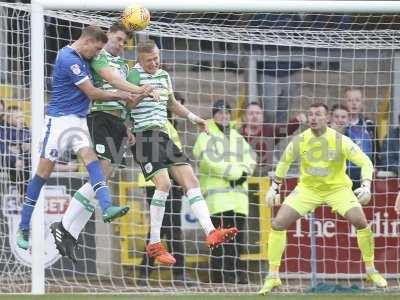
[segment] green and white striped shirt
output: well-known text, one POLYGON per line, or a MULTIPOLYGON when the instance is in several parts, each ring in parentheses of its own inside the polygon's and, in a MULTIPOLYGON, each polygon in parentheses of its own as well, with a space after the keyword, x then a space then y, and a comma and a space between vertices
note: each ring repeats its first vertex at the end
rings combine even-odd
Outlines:
POLYGON ((156 128, 164 129, 167 121, 167 106, 169 97, 173 92, 170 76, 166 71, 160 69, 154 74, 146 73, 138 63, 131 70, 127 78, 127 81, 138 86, 146 84, 151 85, 154 89, 160 93, 160 101, 154 101, 154 99, 150 97, 144 98, 135 108, 131 109, 130 115, 134 125, 133 132, 139 132, 156 128))
MULTIPOLYGON (((101 89, 108 91, 116 91, 116 89, 100 76, 98 72, 102 69, 110 67, 116 70, 120 74, 121 78, 125 80, 128 74, 129 69, 128 65, 124 59, 119 56, 114 56, 106 51, 105 49, 102 49, 96 57, 91 60, 90 65, 92 70, 94 81, 94 86, 101 89)), ((121 110, 125 110, 125 102, 121 100, 119 101, 110 101, 102 102, 96 101, 92 103, 91 111, 102 111, 121 110)))

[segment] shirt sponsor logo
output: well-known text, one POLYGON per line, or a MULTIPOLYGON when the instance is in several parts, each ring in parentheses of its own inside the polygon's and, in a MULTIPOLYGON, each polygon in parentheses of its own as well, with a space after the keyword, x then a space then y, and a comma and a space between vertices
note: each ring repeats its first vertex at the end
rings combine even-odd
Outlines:
POLYGON ((79 65, 77 64, 72 64, 70 68, 73 73, 73 74, 77 75, 81 74, 81 70, 79 65))

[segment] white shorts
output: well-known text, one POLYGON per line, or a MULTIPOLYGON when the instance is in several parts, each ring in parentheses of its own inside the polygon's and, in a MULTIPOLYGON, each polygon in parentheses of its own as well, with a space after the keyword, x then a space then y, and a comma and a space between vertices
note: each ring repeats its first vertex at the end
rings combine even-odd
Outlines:
POLYGON ((45 126, 43 130, 43 140, 40 151, 41 155, 41 158, 46 158, 55 161, 61 158, 65 152, 71 149, 76 153, 83 148, 88 147, 92 147, 90 135, 88 130, 86 117, 80 117, 73 115, 54 117, 45 115, 45 126))

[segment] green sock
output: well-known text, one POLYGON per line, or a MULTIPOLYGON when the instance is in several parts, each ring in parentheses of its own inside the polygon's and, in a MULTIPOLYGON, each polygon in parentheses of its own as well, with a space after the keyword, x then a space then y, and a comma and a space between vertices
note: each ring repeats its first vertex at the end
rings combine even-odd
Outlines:
POLYGON ((270 272, 278 272, 281 263, 282 255, 286 247, 286 231, 276 231, 272 229, 269 235, 268 242, 268 255, 270 272))
POLYGON ((374 239, 373 234, 369 227, 368 227, 358 230, 357 231, 357 238, 358 246, 361 252, 362 256, 362 258, 366 266, 366 268, 373 268, 374 266, 374 239))

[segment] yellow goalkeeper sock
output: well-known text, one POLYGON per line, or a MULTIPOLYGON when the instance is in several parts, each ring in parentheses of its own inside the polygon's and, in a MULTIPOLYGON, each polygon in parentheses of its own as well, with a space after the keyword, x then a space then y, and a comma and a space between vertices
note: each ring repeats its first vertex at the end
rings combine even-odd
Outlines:
POLYGON ((283 252, 284 252, 286 245, 286 231, 276 231, 272 229, 269 236, 268 243, 268 247, 269 269, 270 273, 278 273, 281 262, 283 252))
POLYGON ((357 239, 358 245, 362 255, 363 260, 367 269, 371 269, 374 268, 374 239, 373 234, 369 227, 368 227, 358 230, 357 231, 357 239))

